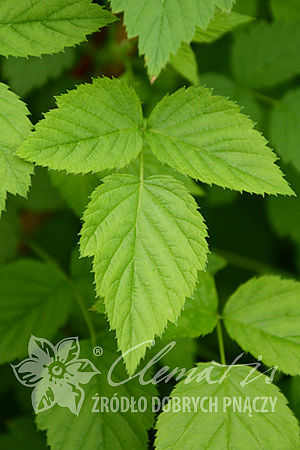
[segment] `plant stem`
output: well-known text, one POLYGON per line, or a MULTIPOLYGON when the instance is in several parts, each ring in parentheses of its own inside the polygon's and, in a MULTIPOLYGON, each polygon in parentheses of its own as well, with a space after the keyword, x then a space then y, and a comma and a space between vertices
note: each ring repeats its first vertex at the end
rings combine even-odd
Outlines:
POLYGON ((217 333, 219 348, 221 364, 226 365, 225 353, 224 346, 222 330, 222 327, 220 319, 218 319, 216 329, 217 327, 217 333))
POLYGON ((261 274, 268 274, 272 273, 273 274, 282 275, 288 277, 295 277, 295 275, 286 271, 276 268, 260 261, 255 260, 251 258, 245 257, 226 250, 219 249, 215 248, 217 249, 213 249, 214 252, 228 261, 228 263, 236 267, 261 274))
POLYGON ((97 343, 96 338, 96 332, 92 321, 88 311, 85 306, 85 304, 83 298, 78 293, 76 289, 76 287, 72 282, 72 280, 68 280, 71 284, 72 290, 76 299, 85 321, 90 335, 92 346, 95 347, 97 343))
POLYGON ((278 100, 260 93, 256 91, 250 90, 251 93, 259 100, 264 103, 268 104, 272 106, 274 106, 282 102, 279 101, 281 100, 278 100))
POLYGON ((142 182, 144 178, 144 171, 143 156, 143 150, 141 150, 140 157, 140 181, 142 182))
POLYGON ((75 285, 72 280, 63 270, 51 255, 50 255, 42 248, 37 244, 33 242, 25 242, 34 252, 38 256, 43 260, 54 266, 59 271, 71 288, 78 305, 82 313, 84 319, 86 323, 90 336, 93 347, 97 346, 96 345, 96 332, 92 321, 87 310, 83 299, 77 290, 75 285))

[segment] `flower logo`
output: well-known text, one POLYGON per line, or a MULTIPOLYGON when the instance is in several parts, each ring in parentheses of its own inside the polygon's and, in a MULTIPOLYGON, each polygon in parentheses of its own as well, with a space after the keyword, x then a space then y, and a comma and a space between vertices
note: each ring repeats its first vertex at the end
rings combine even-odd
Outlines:
POLYGON ((100 373, 98 369, 87 359, 79 359, 80 351, 80 345, 77 337, 73 337, 62 339, 55 347, 46 339, 36 337, 32 335, 28 345, 28 351, 29 357, 16 365, 11 365, 18 381, 27 387, 34 388, 32 392, 32 405, 36 413, 49 409, 55 404, 60 406, 69 408, 70 411, 78 416, 84 400, 85 394, 81 386, 90 382, 93 376, 100 373))

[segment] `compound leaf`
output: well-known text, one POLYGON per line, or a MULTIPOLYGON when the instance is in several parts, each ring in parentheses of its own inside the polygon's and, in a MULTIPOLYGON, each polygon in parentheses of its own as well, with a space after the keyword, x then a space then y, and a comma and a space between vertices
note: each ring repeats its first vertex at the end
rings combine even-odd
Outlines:
POLYGON ((264 276, 257 279, 252 279, 238 288, 227 303, 224 312, 224 317, 226 328, 231 337, 245 350, 251 352, 256 358, 261 354, 263 362, 270 366, 275 365, 284 372, 293 375, 300 374, 300 306, 299 302, 300 292, 300 283, 292 280, 283 280, 275 276, 264 276))
POLYGON ((95 190, 83 217, 84 223, 81 234, 81 255, 94 257, 93 265, 98 296, 104 297, 107 314, 112 328, 116 330, 119 347, 123 353, 136 346, 140 347, 123 356, 129 373, 133 373, 139 361, 155 335, 161 335, 168 321, 176 321, 184 304, 185 297, 192 295, 197 277, 197 271, 205 268, 207 248, 205 225, 194 200, 183 185, 173 178, 166 176, 152 176, 142 181, 131 175, 116 174, 104 179, 104 184, 95 190))
POLYGON ((99 78, 93 80, 93 84, 85 84, 57 98, 57 108, 45 114, 45 118, 37 124, 36 131, 32 132, 18 151, 19 155, 42 166, 48 166, 53 169, 64 170, 74 173, 98 172, 102 170, 123 167, 138 155, 142 147, 142 137, 140 128, 143 122, 142 111, 140 102, 134 90, 128 87, 126 83, 117 79, 99 78))
POLYGON ((157 432, 156 446, 157 450, 170 449, 178 450, 217 449, 234 449, 245 450, 249 448, 267 450, 271 448, 286 450, 298 448, 299 443, 297 422, 293 414, 287 405, 287 400, 275 385, 267 383, 264 375, 246 366, 233 366, 223 381, 218 382, 229 368, 211 363, 199 363, 194 370, 194 376, 198 375, 199 380, 194 379, 186 383, 187 380, 180 382, 171 393, 171 403, 159 417, 157 424, 157 432), (262 412, 264 400, 264 395, 269 400, 264 409, 268 412, 262 412), (211 382, 206 381, 205 372, 208 373, 211 382), (249 377, 246 386, 242 383, 249 377))
POLYGON ((30 174, 33 172, 32 165, 27 162, 22 161, 15 153, 16 150, 30 132, 31 124, 27 116, 29 112, 25 105, 15 94, 8 90, 8 86, 0 82, 0 127, 1 131, 0 138, 0 211, 4 208, 6 196, 6 192, 14 194, 18 194, 25 197, 30 184, 30 174))
POLYGON ((21 260, 9 264, 0 266, 0 330, 1 334, 0 349, 0 362, 11 361, 18 357, 26 356, 29 339, 32 334, 45 337, 51 337, 66 320, 69 310, 72 294, 70 287, 61 273, 52 265, 33 260, 21 260))
POLYGON ((124 11, 124 20, 129 38, 139 36, 139 50, 140 54, 145 55, 146 64, 150 78, 158 76, 161 70, 167 63, 171 54, 175 54, 180 46, 182 41, 189 43, 194 36, 196 24, 205 28, 213 17, 216 6, 224 10, 232 7, 234 0, 186 0, 183 6, 182 2, 171 0, 143 0, 138 2, 135 0, 111 0, 112 10, 117 13, 124 11))
POLYGON ((214 183, 223 187, 260 194, 269 193, 291 194, 292 191, 284 179, 278 166, 274 164, 276 158, 273 152, 267 147, 267 143, 263 136, 253 128, 254 124, 249 118, 240 113, 240 106, 222 97, 212 95, 212 91, 203 87, 191 87, 187 89, 181 89, 170 96, 166 96, 154 109, 149 118, 145 136, 154 154, 162 163, 166 163, 180 172, 210 184, 214 183))
POLYGON ((0 4, 0 54, 7 56, 11 55, 19 57, 34 56, 39 56, 42 54, 60 52, 64 47, 73 46, 85 40, 87 35, 96 31, 100 28, 115 20, 114 16, 108 11, 103 10, 100 6, 93 4, 91 0, 50 0, 36 0, 28 2, 28 0, 2 0, 0 4))

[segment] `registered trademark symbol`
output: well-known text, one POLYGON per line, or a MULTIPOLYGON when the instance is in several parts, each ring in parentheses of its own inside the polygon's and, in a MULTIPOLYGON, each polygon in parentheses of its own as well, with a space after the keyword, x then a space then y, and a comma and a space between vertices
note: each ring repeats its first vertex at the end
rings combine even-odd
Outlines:
POLYGON ((98 357, 102 355, 103 353, 103 348, 100 346, 96 346, 93 348, 93 352, 94 356, 97 356, 98 357))
POLYGON ((93 353, 95 357, 96 356, 98 357, 102 355, 103 353, 103 348, 99 346, 95 346, 93 349, 93 353))

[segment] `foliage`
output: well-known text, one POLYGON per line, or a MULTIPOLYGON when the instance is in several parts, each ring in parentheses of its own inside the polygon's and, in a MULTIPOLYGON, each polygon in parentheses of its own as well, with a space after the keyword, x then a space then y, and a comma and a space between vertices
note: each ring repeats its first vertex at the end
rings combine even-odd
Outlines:
POLYGON ((1 405, 9 403, 9 409, 1 407, 0 442, 4 448, 63 449, 226 449, 298 449, 300 351, 300 262, 299 49, 299 1, 213 0, 109 0, 1 0, 0 9, 0 343, 1 405), (32 414, 35 397, 28 388, 39 384, 43 412, 32 414), (103 408, 102 400, 113 406, 125 398, 130 403, 127 410, 103 408), (134 401, 142 398, 148 407, 134 410, 134 401), (266 397, 270 410, 255 409, 266 397), (169 400, 155 411, 154 401, 169 400), (43 360, 38 374, 31 368, 43 360), (9 362, 13 367, 21 386, 14 377, 9 362), (76 406, 65 407, 74 399, 76 406))

